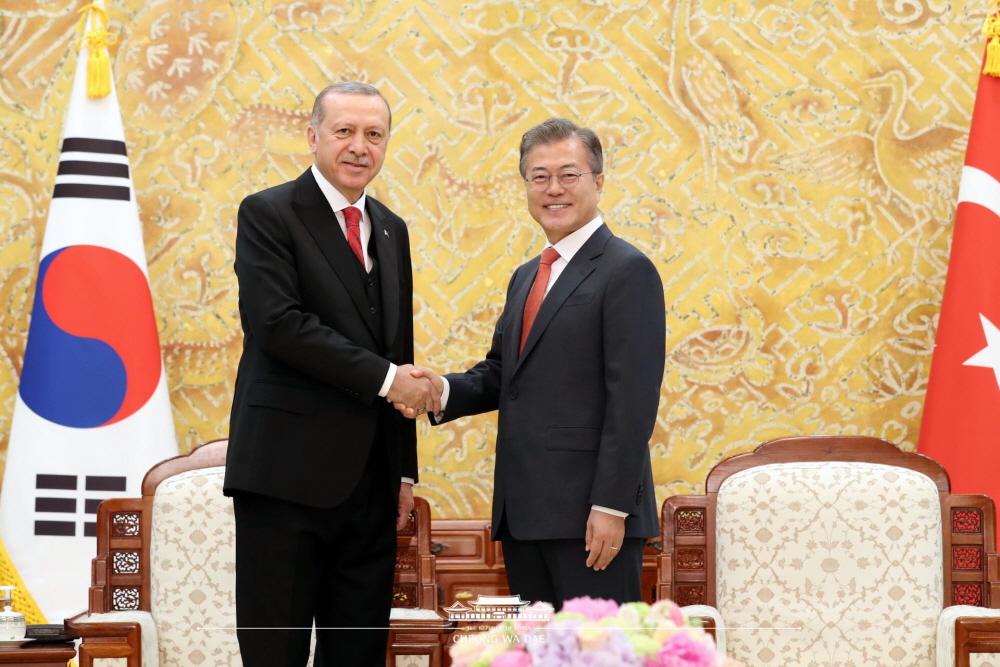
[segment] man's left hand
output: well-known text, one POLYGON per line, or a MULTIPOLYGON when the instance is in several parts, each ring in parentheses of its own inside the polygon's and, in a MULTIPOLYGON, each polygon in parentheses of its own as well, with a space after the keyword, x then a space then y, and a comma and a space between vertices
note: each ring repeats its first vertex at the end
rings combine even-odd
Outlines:
POLYGON ((586 565, 597 571, 605 569, 614 557, 618 555, 623 543, 625 532, 625 519, 596 509, 592 509, 588 519, 586 531, 586 549, 589 553, 586 565))
POLYGON ((397 532, 403 529, 407 524, 409 515, 414 506, 414 496, 411 484, 403 482, 401 485, 399 494, 398 513, 396 526, 397 532))

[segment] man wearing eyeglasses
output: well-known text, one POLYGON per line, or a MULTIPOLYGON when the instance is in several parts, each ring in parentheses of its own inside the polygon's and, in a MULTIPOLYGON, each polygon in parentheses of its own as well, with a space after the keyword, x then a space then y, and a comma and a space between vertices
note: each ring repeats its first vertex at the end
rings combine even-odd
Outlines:
MULTIPOLYGON (((552 602, 558 609, 566 599, 586 595, 625 602, 641 600, 642 555, 645 539, 659 535, 648 444, 656 418, 665 355, 665 320, 662 282, 652 262, 633 246, 614 235, 597 210, 604 183, 602 147, 594 132, 564 119, 551 119, 525 132, 520 145, 520 173, 525 180, 528 211, 545 232, 547 242, 542 254, 516 269, 508 287, 507 300, 486 358, 468 371, 439 378, 426 368, 412 373, 431 377, 442 393, 442 413, 431 418, 436 423, 499 409, 492 519, 493 540, 501 539, 511 592, 524 600, 552 602)), ((416 413, 397 405, 409 417, 416 413)))

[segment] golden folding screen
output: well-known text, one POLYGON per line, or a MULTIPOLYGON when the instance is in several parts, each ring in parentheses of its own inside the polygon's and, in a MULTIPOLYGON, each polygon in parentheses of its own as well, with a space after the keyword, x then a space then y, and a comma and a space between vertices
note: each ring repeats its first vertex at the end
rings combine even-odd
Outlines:
MULTIPOLYGON (((663 276, 668 311, 667 366, 652 451, 658 497, 692 491, 718 459, 774 437, 802 433, 864 433, 914 448, 947 263, 954 202, 984 43, 979 33, 986 1, 807 0, 555 0, 551 2, 338 0, 219 2, 125 0, 108 3, 112 30, 120 35, 111 55, 147 247, 151 283, 181 448, 225 435, 241 339, 233 265, 236 206, 251 191, 292 179, 310 163, 303 132, 314 93, 334 80, 357 79, 378 85, 393 106, 394 130, 385 167, 370 190, 408 220, 414 252, 417 358, 440 370, 460 370, 484 354, 513 268, 542 250, 542 235, 527 213, 517 166, 517 141, 530 125, 557 114, 594 128, 605 143, 607 177, 601 208, 612 230, 650 254, 663 276)), ((63 120, 75 64, 75 8, 40 0, 7 0, 0 9, 0 328, 0 437, 7 440, 63 120)), ((422 489, 439 517, 488 516, 496 416, 483 416, 433 429, 420 425, 422 489)))

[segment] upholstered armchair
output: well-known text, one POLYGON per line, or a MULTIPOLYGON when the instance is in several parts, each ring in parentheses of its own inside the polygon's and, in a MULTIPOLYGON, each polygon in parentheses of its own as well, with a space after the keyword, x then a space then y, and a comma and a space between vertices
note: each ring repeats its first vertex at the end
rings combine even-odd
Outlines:
MULTIPOLYGON (((80 667, 239 667, 242 663, 235 631, 235 552, 232 501, 222 494, 227 441, 221 439, 154 466, 143 479, 142 498, 122 498, 103 501, 98 510, 97 557, 93 560, 89 611, 65 622, 68 629, 83 639, 79 648, 80 667)), ((438 667, 443 661, 443 643, 453 626, 437 613, 437 589, 434 557, 430 552, 430 512, 427 502, 419 497, 407 527, 398 535, 398 553, 387 667, 438 667)))
POLYGON ((658 596, 671 598, 714 628, 721 651, 747 665, 856 667, 879 666, 922 667, 1000 664, 1000 636, 1000 589, 993 500, 983 495, 951 494, 948 475, 941 465, 925 456, 903 452, 887 441, 859 436, 813 436, 778 439, 721 462, 707 476, 705 495, 677 496, 665 500, 662 516, 663 550, 659 566, 658 596))

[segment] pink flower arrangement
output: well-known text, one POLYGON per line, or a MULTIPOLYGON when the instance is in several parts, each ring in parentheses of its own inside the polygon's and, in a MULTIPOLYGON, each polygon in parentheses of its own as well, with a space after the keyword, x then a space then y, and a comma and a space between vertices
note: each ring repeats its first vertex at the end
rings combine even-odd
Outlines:
MULTIPOLYGON (((671 601, 660 601, 651 606, 645 603, 628 603, 620 606, 613 601, 584 597, 566 601, 562 610, 546 623, 523 623, 519 621, 507 621, 482 634, 465 636, 450 649, 453 667, 743 667, 738 663, 718 653, 712 636, 686 618, 680 608, 671 601)), ((536 612, 551 608, 543 603, 537 603, 528 609, 536 612)))

